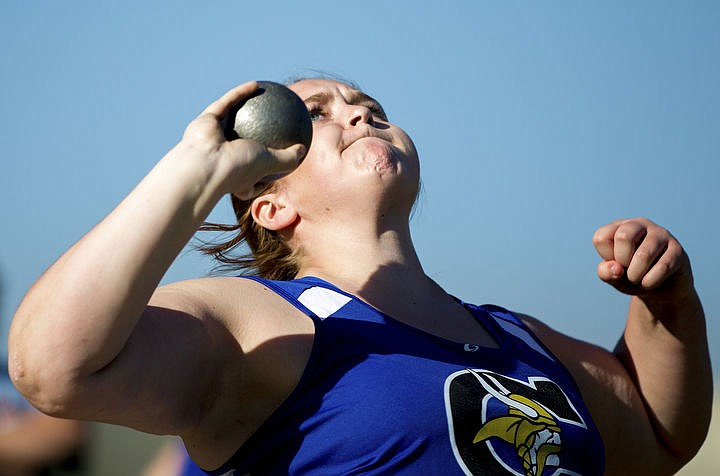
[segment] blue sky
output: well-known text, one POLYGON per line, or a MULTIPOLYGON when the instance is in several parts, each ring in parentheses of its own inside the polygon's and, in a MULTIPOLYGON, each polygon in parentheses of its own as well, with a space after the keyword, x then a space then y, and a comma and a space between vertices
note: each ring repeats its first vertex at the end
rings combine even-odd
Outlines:
MULTIPOLYGON (((595 228, 616 218, 646 216, 668 227, 681 240, 693 260, 696 282, 706 307, 716 375, 720 366, 720 251, 717 245, 720 165, 720 4, 716 2, 425 2, 416 0, 377 2, 185 2, 3 2, 0 6, 0 154, 3 163, 0 178, 0 275, 2 279, 1 315, 6 325, 23 294, 47 266, 122 199, 163 154, 177 142, 186 124, 210 102, 236 84, 252 79, 281 80, 322 70, 350 78, 383 103, 392 120, 410 132, 421 154, 424 193, 413 221, 414 238, 427 272, 452 293, 468 301, 497 304, 533 315, 562 331, 604 346, 612 346, 622 331, 628 299, 596 279, 597 258, 590 240, 595 228)), ((168 272, 165 282, 207 274, 212 264, 187 250, 168 272)), ((225 200, 213 213, 213 219, 230 219, 225 200)))

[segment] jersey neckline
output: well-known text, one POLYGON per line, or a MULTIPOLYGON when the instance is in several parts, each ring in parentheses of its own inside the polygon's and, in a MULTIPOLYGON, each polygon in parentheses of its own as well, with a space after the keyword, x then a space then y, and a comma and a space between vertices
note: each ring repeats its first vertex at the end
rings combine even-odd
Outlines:
POLYGON ((489 312, 480 306, 470 305, 455 296, 447 294, 466 310, 469 316, 475 320, 496 344, 495 346, 481 345, 473 342, 457 341, 434 334, 404 322, 386 313, 354 295, 326 280, 313 275, 307 275, 293 280, 293 281, 306 283, 330 289, 343 295, 369 310, 379 315, 388 323, 392 325, 437 341, 447 347, 460 348, 465 352, 472 353, 480 351, 501 351, 506 349, 507 342, 502 333, 497 331, 494 327, 494 323, 489 316, 489 312))

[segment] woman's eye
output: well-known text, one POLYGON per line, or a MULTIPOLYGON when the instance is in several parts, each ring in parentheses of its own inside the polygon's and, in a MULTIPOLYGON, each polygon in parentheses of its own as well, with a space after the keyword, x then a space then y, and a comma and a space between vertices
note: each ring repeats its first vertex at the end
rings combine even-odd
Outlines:
POLYGON ((325 116, 326 114, 319 108, 310 108, 308 111, 309 114, 312 122, 319 121, 317 120, 322 120, 325 116))

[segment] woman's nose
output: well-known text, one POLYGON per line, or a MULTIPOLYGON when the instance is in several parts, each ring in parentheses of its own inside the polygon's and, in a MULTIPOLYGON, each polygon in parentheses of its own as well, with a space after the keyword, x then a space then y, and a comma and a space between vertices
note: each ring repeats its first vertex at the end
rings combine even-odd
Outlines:
POLYGON ((360 105, 348 105, 346 124, 349 127, 355 127, 361 124, 366 124, 373 125, 373 117, 372 113, 368 107, 360 105))

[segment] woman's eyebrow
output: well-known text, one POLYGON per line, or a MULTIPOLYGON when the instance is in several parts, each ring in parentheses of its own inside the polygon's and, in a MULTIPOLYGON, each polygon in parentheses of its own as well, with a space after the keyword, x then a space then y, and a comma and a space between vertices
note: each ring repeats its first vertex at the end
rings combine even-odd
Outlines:
POLYGON ((357 90, 352 90, 348 95, 348 101, 352 104, 365 104, 370 103, 375 104, 382 107, 379 101, 361 91, 357 90))
POLYGON ((303 100, 306 104, 313 103, 319 103, 323 104, 328 102, 331 98, 330 94, 326 92, 319 92, 308 97, 303 100))
MULTIPOLYGON (((351 104, 363 104, 372 103, 380 106, 380 102, 361 91, 353 90, 347 94, 347 102, 351 104)), ((332 94, 325 92, 319 92, 304 99, 304 103, 323 103, 330 102, 333 98, 332 94)))

